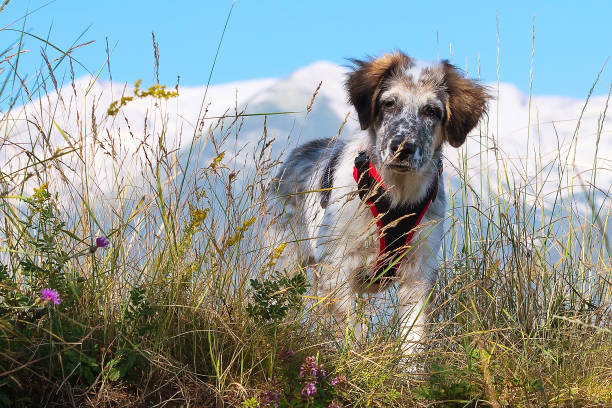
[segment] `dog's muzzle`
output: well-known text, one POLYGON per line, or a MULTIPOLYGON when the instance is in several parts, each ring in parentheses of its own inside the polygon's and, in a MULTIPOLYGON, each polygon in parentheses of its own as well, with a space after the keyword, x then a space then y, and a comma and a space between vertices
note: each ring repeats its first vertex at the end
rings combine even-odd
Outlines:
POLYGON ((394 138, 391 142, 389 147, 391 155, 395 161, 401 162, 406 161, 413 157, 417 153, 418 147, 416 144, 399 138, 394 138))
POLYGON ((393 169, 399 171, 403 171, 418 170, 422 164, 422 155, 421 148, 415 143, 406 138, 396 137, 389 143, 389 155, 390 159, 387 165, 393 169))

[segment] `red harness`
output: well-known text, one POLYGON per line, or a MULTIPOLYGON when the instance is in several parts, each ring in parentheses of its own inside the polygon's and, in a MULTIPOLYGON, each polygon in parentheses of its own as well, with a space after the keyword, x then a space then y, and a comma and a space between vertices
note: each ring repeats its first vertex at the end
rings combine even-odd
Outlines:
POLYGON ((389 278, 395 276, 398 268, 415 233, 415 229, 420 223, 431 203, 436 198, 437 192, 439 175, 442 169, 440 161, 440 170, 429 189, 429 194, 422 200, 416 204, 397 207, 392 207, 390 198, 387 193, 387 187, 367 156, 366 152, 362 151, 355 159, 353 174, 354 178, 358 185, 360 198, 368 205, 378 227, 379 239, 379 250, 375 275, 367 278, 375 282, 382 278, 389 278))

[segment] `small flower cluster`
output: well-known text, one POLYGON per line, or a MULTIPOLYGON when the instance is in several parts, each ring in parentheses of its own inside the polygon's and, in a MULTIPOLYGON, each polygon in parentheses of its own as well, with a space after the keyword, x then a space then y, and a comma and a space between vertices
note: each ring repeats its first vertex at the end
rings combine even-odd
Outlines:
POLYGON ((315 356, 310 356, 305 358, 304 362, 301 364, 298 376, 304 380, 304 386, 301 392, 302 396, 307 399, 315 395, 317 391, 316 386, 318 380, 326 376, 326 372, 323 365, 318 364, 315 356))
POLYGON ((306 382, 301 392, 301 395, 307 399, 315 395, 317 391, 316 387, 315 382, 306 382))
POLYGON ((265 392, 261 400, 264 406, 277 408, 280 401, 280 396, 278 391, 273 389, 265 392))
POLYGON ((278 390, 279 385, 279 381, 273 378, 268 384, 267 389, 264 393, 259 402, 265 407, 272 407, 277 408, 280 402, 280 394, 278 390))
POLYGON ((326 373, 322 365, 318 364, 315 356, 305 357, 305 361, 301 364, 299 374, 298 374, 300 378, 306 378, 311 377, 315 378, 319 376, 324 377, 326 373))
POLYGON ((289 349, 280 352, 279 354, 279 358, 282 360, 286 360, 294 356, 295 354, 294 350, 290 348, 287 348, 289 349))
POLYGON ((191 220, 190 221, 192 226, 196 228, 198 228, 205 220, 206 219, 209 212, 209 208, 201 209, 195 207, 190 203, 189 202, 191 220))
POLYGON ((331 385, 335 387, 336 386, 341 383, 346 383, 346 376, 344 375, 336 375, 331 381, 331 385))
POLYGON ((278 247, 274 248, 273 253, 272 253, 268 262, 265 266, 268 268, 271 268, 276 265, 277 262, 280 257, 284 251, 286 247, 286 243, 281 243, 278 247))
POLYGON ((223 244, 223 248, 227 248, 233 245, 242 239, 244 232, 256 221, 256 217, 251 217, 251 218, 245 221, 239 226, 236 228, 236 232, 235 235, 226 240, 227 241, 223 244))
POLYGON ((154 84, 145 91, 140 89, 141 79, 138 79, 134 85, 134 96, 122 96, 120 100, 114 101, 112 102, 107 110, 107 114, 110 116, 115 116, 123 106, 127 105, 127 103, 133 101, 135 97, 140 98, 144 98, 149 96, 160 99, 166 99, 176 97, 178 96, 178 90, 172 91, 167 91, 165 85, 154 84))
POLYGON ((212 160, 209 166, 210 169, 214 171, 215 170, 219 167, 222 160, 224 158, 225 152, 221 152, 217 157, 212 160))
MULTIPOLYGON (((347 380, 346 375, 338 373, 334 376, 328 376, 324 366, 318 362, 317 356, 313 355, 305 357, 299 366, 299 370, 297 374, 302 387, 300 392, 302 399, 306 401, 308 405, 314 404, 322 407, 321 403, 328 403, 327 408, 344 408, 340 398, 344 392, 343 384, 347 384, 347 380), (329 399, 330 396, 336 398, 329 399)), ((279 380, 273 380, 264 387, 265 392, 260 396, 259 401, 262 407, 277 407, 281 404, 282 392, 278 386, 279 380)), ((284 364, 289 364, 291 359, 296 356, 296 352, 292 348, 288 348, 279 352, 278 357, 280 362, 284 364)), ((292 370, 296 367, 291 362, 292 370)), ((283 398, 283 403, 287 402, 283 398)))
POLYGON ((36 200, 40 201, 44 201, 46 197, 47 198, 50 197, 50 192, 49 194, 48 187, 49 183, 48 182, 41 185, 37 188, 34 188, 34 192, 33 197, 36 200))
POLYGON ((334 399, 329 403, 328 408, 343 408, 343 405, 338 401, 334 399))
MULTIPOLYGON (((346 376, 342 374, 338 375, 336 375, 330 382, 330 383, 333 387, 337 387, 339 384, 343 384, 347 382, 346 376)), ((333 399, 328 406, 328 408, 342 408, 342 404, 337 400, 333 399)))

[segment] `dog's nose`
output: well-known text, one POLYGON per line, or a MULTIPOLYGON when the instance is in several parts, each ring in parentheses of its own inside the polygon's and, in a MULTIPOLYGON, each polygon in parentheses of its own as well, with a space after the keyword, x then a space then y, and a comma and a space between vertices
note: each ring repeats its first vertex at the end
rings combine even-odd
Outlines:
POLYGON ((395 160, 402 161, 407 159, 411 156, 415 154, 417 148, 416 144, 398 139, 393 139, 389 147, 392 154, 395 160))

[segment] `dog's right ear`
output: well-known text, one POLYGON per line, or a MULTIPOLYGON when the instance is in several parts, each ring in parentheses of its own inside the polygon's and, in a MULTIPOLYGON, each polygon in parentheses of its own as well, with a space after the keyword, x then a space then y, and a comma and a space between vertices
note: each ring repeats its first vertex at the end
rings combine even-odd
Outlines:
POLYGON ((376 115, 376 109, 377 99, 385 79, 391 76, 396 69, 410 64, 412 59, 399 51, 392 54, 386 54, 378 58, 364 61, 353 59, 354 69, 349 75, 346 85, 348 92, 350 103, 355 107, 362 131, 368 128, 372 125, 376 115))

